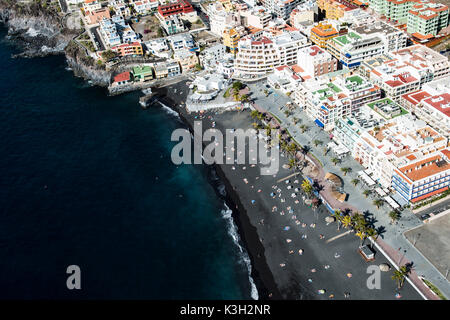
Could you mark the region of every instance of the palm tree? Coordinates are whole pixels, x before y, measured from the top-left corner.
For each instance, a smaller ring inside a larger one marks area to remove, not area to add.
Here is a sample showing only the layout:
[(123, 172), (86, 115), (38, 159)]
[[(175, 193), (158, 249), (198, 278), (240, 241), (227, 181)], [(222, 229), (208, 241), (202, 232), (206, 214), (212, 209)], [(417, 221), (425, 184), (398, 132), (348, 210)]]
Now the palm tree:
[(367, 223), (363, 215), (362, 214), (357, 212), (351, 217), (352, 223), (355, 229), (359, 231), (360, 230), (365, 230)]
[(367, 228), (365, 227), (361, 227), (357, 230), (356, 234), (360, 239), (361, 240), (360, 245), (361, 247), (364, 243), (365, 238), (366, 240), (367, 234)]
[(380, 209), (380, 208), (384, 203), (385, 202), (381, 199), (377, 199), (373, 201), (373, 205), (374, 205), (378, 208), (376, 209)]
[(308, 146), (304, 145), (305, 146), (301, 146), (300, 151), (302, 154), (304, 158), (305, 158), (308, 153), (310, 149)]
[(331, 160), (333, 163), (335, 165), (341, 161), (337, 158), (333, 157)]
[(347, 228), (351, 226), (352, 226), (352, 220), (350, 216), (346, 215), (347, 216), (342, 217), (341, 222), (344, 227)]
[(328, 153), (328, 148), (326, 147), (324, 147), (323, 150), (324, 155), (326, 155), (327, 151)]
[(399, 269), (394, 271), (392, 276), (391, 278), (396, 281), (398, 290), (399, 289), (401, 289), (404, 283), (404, 281), (410, 271), (406, 266), (401, 266)]
[(302, 133), (305, 133), (303, 132), (307, 131), (308, 128), (309, 127), (304, 124), (300, 125), (299, 128), (300, 128)]
[(397, 222), (395, 221), (399, 220), (400, 216), (398, 212), (394, 210), (392, 211), (390, 211), (389, 216), (391, 219), (391, 224)]
[(371, 191), (369, 190), (365, 190), (364, 189), (363, 194), (366, 198), (371, 194)]
[(294, 168), (296, 165), (296, 160), (293, 158), (292, 157), (289, 161), (288, 165), (290, 169)]
[(351, 182), (355, 187), (359, 182), (359, 180), (355, 178), (356, 179), (352, 179)]
[(342, 218), (340, 210), (335, 210), (333, 214), (332, 213), (332, 217), (334, 217), (337, 223), (337, 230), (341, 229), (340, 228), (340, 225)]
[[(376, 230), (374, 228), (370, 227), (366, 230), (367, 237), (372, 238), (373, 241), (375, 241), (378, 234)], [(372, 250), (373, 248), (373, 242), (372, 244)], [(374, 238), (375, 236), (375, 240)]]
[(253, 119), (257, 117), (259, 113), (257, 110), (252, 110), (250, 114)]
[(319, 145), (323, 144), (324, 143), (320, 140), (317, 139), (313, 141), (314, 146), (317, 147)]
[(301, 186), (304, 192), (309, 195), (312, 193), (313, 189), (312, 185), (311, 184), (308, 180), (304, 179), (306, 180), (303, 181)]
[(352, 169), (348, 167), (345, 167), (341, 168), (341, 170), (344, 174), (344, 176), (352, 170)]

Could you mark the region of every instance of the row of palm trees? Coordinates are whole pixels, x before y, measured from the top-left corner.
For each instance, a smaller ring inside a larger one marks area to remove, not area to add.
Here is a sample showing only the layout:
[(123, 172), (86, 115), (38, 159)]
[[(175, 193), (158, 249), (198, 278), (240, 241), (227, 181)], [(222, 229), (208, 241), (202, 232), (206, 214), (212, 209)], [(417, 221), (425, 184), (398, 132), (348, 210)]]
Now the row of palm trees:
[(372, 239), (378, 235), (378, 234), (374, 227), (369, 225), (366, 219), (363, 214), (357, 212), (351, 216), (349, 210), (345, 210), (341, 212), (340, 210), (335, 210), (332, 215), (335, 219), (337, 223), (338, 231), (341, 225), (345, 228), (349, 228), (355, 232), (355, 235), (359, 237), (361, 241), (360, 246), (364, 244), (365, 239), (372, 238)]

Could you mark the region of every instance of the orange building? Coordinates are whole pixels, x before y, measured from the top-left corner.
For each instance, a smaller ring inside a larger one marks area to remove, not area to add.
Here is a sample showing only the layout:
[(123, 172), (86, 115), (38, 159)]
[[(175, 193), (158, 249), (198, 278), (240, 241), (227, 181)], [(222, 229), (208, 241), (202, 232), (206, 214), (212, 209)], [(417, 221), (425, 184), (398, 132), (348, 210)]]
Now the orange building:
[(311, 30), (310, 38), (312, 42), (322, 48), (326, 48), (327, 41), (339, 35), (338, 31), (330, 24), (325, 24), (319, 23), (318, 25), (314, 26)]
[(120, 56), (137, 55), (143, 56), (143, 52), (142, 45), (138, 42), (134, 42), (132, 43), (127, 43), (119, 45), (116, 46), (111, 48), (111, 50), (120, 54)]

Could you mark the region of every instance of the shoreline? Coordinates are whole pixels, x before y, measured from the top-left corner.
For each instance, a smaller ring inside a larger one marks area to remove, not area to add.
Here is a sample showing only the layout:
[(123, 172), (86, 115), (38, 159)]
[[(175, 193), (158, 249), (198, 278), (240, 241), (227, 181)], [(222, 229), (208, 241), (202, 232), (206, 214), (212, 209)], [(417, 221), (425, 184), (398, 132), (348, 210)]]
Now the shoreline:
[[(214, 170), (225, 187), (226, 193), (224, 200), (226, 204), (232, 212), (232, 218), (237, 227), (239, 235), (251, 262), (251, 274), (258, 292), (259, 300), (281, 300), (282, 296), (276, 284), (272, 273), (265, 258), (265, 249), (259, 238), (256, 227), (251, 224), (248, 214), (244, 207), (238, 194), (232, 186), (224, 171), (222, 170), (221, 165), (215, 164), (205, 166), (210, 170)], [(185, 126), (193, 133), (193, 129), (192, 120), (184, 108), (179, 106), (179, 103), (170, 98), (165, 94), (161, 96), (161, 91), (168, 91), (164, 88), (158, 88), (158, 93), (156, 99), (162, 102), (168, 107), (177, 113)], [(215, 191), (219, 196), (217, 188), (211, 184)]]

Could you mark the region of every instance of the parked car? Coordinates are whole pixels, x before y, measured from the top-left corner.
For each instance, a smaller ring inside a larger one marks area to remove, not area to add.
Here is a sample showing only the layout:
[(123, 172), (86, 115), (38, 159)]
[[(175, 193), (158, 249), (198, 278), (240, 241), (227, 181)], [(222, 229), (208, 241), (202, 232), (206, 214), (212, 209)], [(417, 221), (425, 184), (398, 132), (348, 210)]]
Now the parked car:
[(430, 216), (429, 214), (424, 214), (420, 216), (420, 217), (422, 221), (427, 219), (431, 217)]

